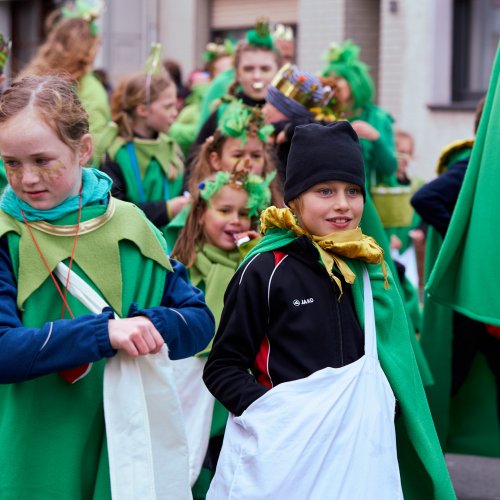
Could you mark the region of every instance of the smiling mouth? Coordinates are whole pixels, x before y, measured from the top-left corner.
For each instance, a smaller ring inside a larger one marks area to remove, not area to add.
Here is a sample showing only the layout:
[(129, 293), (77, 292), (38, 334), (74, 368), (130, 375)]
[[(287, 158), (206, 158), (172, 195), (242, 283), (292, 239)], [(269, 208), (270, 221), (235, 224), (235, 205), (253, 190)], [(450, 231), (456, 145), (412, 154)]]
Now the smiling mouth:
[(352, 220), (349, 218), (342, 217), (344, 218), (337, 217), (339, 218), (334, 218), (326, 219), (328, 222), (338, 224), (343, 224), (348, 223)]

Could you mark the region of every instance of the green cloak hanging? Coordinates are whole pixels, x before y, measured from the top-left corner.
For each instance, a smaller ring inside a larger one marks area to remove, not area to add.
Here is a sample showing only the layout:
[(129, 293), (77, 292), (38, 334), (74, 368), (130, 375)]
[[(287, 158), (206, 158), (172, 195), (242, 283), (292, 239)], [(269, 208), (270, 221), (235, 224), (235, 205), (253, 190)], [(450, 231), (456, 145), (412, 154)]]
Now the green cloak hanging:
[[(500, 51), (497, 51), (485, 105), (468, 167), (446, 236), (427, 286), (430, 299), (447, 308), (455, 310), (477, 321), (500, 326), (500, 303), (498, 296), (500, 273), (498, 262), (499, 216), (495, 208), (498, 204), (498, 196), (500, 151), (498, 144), (500, 129)], [(446, 438), (446, 450), (457, 452), (493, 456), (500, 456), (500, 422), (496, 411), (497, 401), (495, 380), (482, 355), (477, 353), (467, 380), (450, 403), (448, 434)], [(451, 351), (451, 334), (443, 347)]]

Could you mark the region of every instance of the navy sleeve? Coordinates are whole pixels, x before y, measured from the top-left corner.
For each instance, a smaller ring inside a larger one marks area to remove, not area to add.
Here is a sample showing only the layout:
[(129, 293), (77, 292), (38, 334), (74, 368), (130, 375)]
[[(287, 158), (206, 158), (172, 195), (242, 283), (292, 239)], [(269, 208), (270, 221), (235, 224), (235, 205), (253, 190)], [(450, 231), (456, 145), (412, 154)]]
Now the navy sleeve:
[(170, 359), (182, 359), (193, 355), (203, 350), (214, 336), (215, 324), (213, 315), (205, 303), (203, 293), (189, 282), (185, 268), (180, 262), (170, 259), (174, 271), (167, 274), (166, 283), (161, 305), (156, 307), (134, 311), (131, 315), (136, 316), (140, 315), (148, 317), (153, 323), (164, 339), (169, 349)]
[(273, 266), (268, 254), (260, 254), (253, 259), (234, 276), (227, 289), (220, 324), (204, 370), (203, 379), (210, 392), (233, 414), (240, 415), (253, 402), (267, 392), (268, 388), (258, 382), (250, 371), (253, 367), (267, 330), (268, 315), (267, 286)]
[(112, 357), (115, 352), (110, 345), (108, 333), (108, 324), (111, 314), (107, 312), (96, 315), (91, 314), (70, 320), (58, 320), (46, 323), (40, 328), (25, 327), (22, 323), (21, 314), (17, 308), (17, 286), (7, 245), (7, 241), (4, 236), (0, 241), (0, 383), (5, 384), (18, 382), (76, 367), (86, 363), (97, 361), (105, 357)]
[(434, 180), (426, 184), (415, 193), (411, 199), (411, 203), (415, 210), (425, 222), (432, 226), (444, 237), (447, 231), (459, 194), (465, 175), (468, 163), (468, 160), (463, 160), (454, 164), (444, 173)]

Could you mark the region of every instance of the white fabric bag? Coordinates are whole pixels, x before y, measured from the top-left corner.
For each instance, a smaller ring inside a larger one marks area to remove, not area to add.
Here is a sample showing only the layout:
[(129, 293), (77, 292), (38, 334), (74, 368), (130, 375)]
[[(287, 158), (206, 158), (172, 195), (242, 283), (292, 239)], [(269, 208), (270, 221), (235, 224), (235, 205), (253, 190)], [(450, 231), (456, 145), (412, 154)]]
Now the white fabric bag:
[[(121, 350), (114, 357), (107, 360), (104, 371), (103, 396), (112, 498), (118, 500), (179, 500), (192, 499), (189, 483), (188, 448), (181, 407), (177, 392), (172, 364), (165, 344), (159, 353), (133, 358)], [(94, 313), (100, 313), (107, 305), (103, 298), (72, 270), (67, 290)], [(70, 269), (63, 262), (56, 267), (55, 275), (65, 284)]]
[(240, 417), (230, 415), (216, 472), (206, 500), (381, 500), (398, 500), (403, 498), (397, 458), (394, 421), (395, 398), (378, 360), (372, 294), (367, 270), (363, 273), (365, 313), (365, 355), (355, 362), (340, 368), (325, 368), (304, 379), (280, 384), (250, 405)]
[(202, 377), (204, 367), (206, 363), (206, 357), (191, 357), (185, 359), (173, 361), (173, 368), (184, 418), (185, 426), (188, 431), (187, 436), (189, 452), (189, 461), (190, 483), (192, 487), (199, 476), (207, 451), (210, 435), (214, 405), (215, 400), (204, 384)]

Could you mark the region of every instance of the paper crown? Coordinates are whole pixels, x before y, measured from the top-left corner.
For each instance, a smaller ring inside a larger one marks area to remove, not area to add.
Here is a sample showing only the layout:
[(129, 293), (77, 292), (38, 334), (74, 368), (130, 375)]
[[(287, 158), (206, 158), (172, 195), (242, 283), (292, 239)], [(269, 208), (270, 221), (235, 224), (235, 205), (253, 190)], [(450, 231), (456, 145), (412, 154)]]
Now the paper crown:
[(245, 165), (239, 170), (236, 165), (233, 172), (220, 171), (211, 179), (207, 179), (199, 184), (200, 193), (200, 197), (208, 202), (223, 186), (230, 186), (236, 189), (241, 189), (247, 192), (248, 196), (248, 201), (246, 206), (249, 210), (249, 216), (253, 217), (258, 215), (258, 213), (269, 206), (271, 199), (271, 192), (269, 186), (277, 172), (271, 172), (264, 178), (249, 173)]
[(295, 101), (302, 105), (308, 109), (314, 108), (322, 105), (327, 96), (330, 89), (324, 89), (317, 77), (310, 73), (300, 71), (295, 65), (288, 63), (280, 69), (273, 79), (270, 85), (275, 88), (286, 97)]
[(231, 100), (220, 117), (217, 129), (225, 136), (229, 136), (235, 138), (239, 138), (243, 144), (246, 143), (249, 137), (256, 137), (264, 142), (268, 142), (270, 136), (274, 131), (274, 126), (264, 123), (264, 116), (259, 108), (247, 106), (240, 100)]
[(294, 39), (294, 34), (292, 28), (289, 26), (285, 26), (284, 24), (278, 23), (275, 27), (273, 32), (272, 35), (273, 40), (278, 40), (293, 41)]
[(96, 21), (101, 14), (104, 8), (104, 2), (101, 0), (76, 0), (75, 2), (63, 7), (62, 10), (62, 15), (63, 19), (80, 18), (88, 22), (92, 33), (95, 37), (98, 33), (98, 27)]
[(226, 38), (223, 43), (211, 42), (207, 44), (206, 49), (203, 53), (202, 57), (205, 62), (210, 62), (215, 60), (221, 57), (233, 55), (235, 51), (235, 47), (233, 42), (230, 39)]
[(7, 62), (11, 46), (11, 41), (4, 38), (2, 34), (0, 32), (0, 73), (2, 72)]

